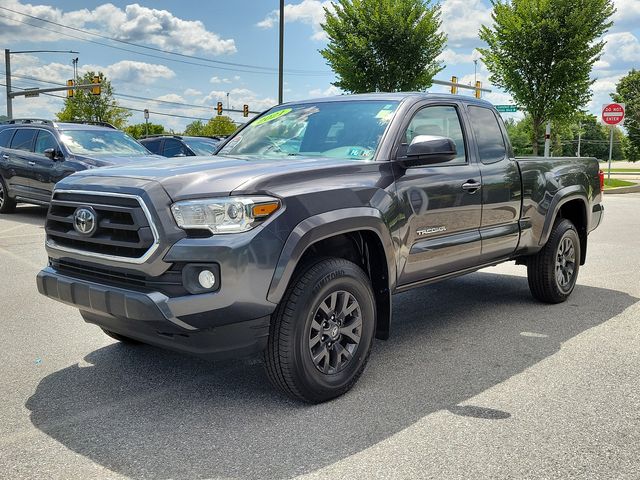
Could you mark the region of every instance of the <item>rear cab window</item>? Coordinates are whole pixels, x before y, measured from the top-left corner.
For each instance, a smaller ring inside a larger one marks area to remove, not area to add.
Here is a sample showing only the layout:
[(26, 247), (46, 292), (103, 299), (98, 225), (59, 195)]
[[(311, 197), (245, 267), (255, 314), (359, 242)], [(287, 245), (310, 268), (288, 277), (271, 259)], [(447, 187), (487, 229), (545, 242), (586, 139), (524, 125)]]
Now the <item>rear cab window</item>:
[(11, 142), (11, 148), (17, 150), (28, 151), (32, 151), (34, 141), (37, 131), (32, 128), (24, 128), (22, 129), (17, 129), (15, 134)]
[(160, 151), (161, 139), (154, 139), (156, 140), (151, 140), (142, 142), (142, 143), (151, 153), (159, 155)]
[(469, 105), (468, 109), (471, 122), (475, 135), (480, 159), (483, 164), (490, 164), (498, 162), (506, 158), (507, 151), (502, 131), (493, 110), (487, 108)]

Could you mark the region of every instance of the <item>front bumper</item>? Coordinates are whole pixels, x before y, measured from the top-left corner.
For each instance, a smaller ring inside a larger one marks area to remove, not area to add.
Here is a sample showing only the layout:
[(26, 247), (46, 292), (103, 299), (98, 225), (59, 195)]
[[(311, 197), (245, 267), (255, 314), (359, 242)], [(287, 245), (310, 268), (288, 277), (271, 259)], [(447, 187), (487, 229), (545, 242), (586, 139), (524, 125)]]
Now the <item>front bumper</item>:
[(184, 308), (188, 298), (195, 299), (201, 295), (193, 295), (186, 297), (170, 298), (159, 292), (140, 292), (70, 277), (62, 274), (48, 266), (37, 275), (37, 285), (40, 293), (53, 299), (79, 308), (85, 321), (115, 332), (153, 345), (215, 359), (231, 356), (248, 355), (265, 349), (269, 329), (270, 317), (266, 316), (254, 319), (246, 319), (236, 318), (233, 323), (210, 323), (207, 328), (198, 328), (180, 319), (176, 314)]

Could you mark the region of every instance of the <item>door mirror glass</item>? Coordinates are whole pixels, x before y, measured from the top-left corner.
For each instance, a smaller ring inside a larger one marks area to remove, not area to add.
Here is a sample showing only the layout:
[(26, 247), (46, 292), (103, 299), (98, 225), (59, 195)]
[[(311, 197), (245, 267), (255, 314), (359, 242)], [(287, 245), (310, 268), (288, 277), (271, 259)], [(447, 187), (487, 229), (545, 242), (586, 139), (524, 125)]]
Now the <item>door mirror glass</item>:
[(453, 139), (446, 137), (427, 135), (416, 135), (407, 148), (406, 155), (398, 160), (407, 167), (449, 162), (455, 159), (457, 155), (457, 150), (456, 145)]

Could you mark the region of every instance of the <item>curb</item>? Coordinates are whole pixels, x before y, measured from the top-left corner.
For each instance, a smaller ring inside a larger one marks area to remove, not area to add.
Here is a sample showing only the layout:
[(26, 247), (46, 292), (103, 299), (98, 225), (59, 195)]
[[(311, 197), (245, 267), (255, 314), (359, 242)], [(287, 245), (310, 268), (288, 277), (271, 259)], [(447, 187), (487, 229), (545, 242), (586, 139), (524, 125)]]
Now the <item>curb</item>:
[(635, 193), (640, 192), (640, 184), (638, 184), (631, 186), (621, 187), (610, 189), (606, 189), (604, 190), (604, 194), (618, 194)]

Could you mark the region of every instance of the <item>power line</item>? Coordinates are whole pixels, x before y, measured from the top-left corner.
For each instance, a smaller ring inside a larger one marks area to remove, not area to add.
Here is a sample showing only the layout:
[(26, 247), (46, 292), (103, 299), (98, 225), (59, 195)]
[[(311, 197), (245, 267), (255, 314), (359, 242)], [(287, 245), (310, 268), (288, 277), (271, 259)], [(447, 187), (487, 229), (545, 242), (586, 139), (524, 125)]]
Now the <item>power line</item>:
[[(81, 33), (124, 44), (169, 55), (209, 62), (215, 64), (253, 69), (258, 71), (240, 70), (231, 68), (215, 67), (219, 69), (226, 70), (237, 71), (245, 73), (260, 73), (277, 74), (277, 69), (263, 66), (229, 62), (175, 52), (123, 40), (92, 32), (21, 12), (5, 7), (0, 6), (0, 9), (40, 21)], [(181, 61), (160, 56), (148, 54), (127, 49), (120, 48), (115, 46), (64, 33), (10, 17), (6, 15), (0, 15), (1, 16), (10, 20), (70, 37), (104, 46), (142, 55), (149, 56), (166, 60), (214, 68), (212, 65), (205, 65), (198, 63)], [(286, 71), (288, 74), (301, 75), (329, 75), (330, 72), (291, 69)]]

